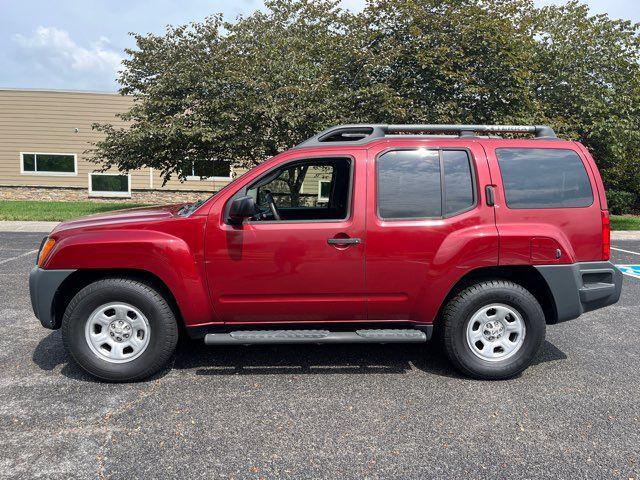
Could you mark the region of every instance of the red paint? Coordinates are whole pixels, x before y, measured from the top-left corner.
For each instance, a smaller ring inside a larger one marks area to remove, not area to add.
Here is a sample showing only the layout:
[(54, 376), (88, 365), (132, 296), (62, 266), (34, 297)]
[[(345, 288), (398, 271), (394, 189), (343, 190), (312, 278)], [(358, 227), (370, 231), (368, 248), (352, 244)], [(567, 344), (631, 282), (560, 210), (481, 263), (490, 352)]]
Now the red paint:
[[(591, 156), (580, 144), (565, 141), (433, 138), (386, 138), (361, 146), (332, 146), (290, 150), (260, 165), (208, 200), (189, 217), (178, 216), (180, 206), (138, 209), (98, 215), (60, 224), (50, 236), (57, 241), (44, 266), (48, 269), (127, 269), (148, 271), (162, 280), (173, 293), (187, 327), (221, 323), (302, 323), (388, 321), (432, 323), (446, 295), (461, 277), (476, 269), (490, 266), (565, 263), (603, 259), (609, 247), (605, 221), (606, 200), (602, 181)], [(353, 158), (354, 174), (350, 217), (341, 221), (293, 222), (246, 222), (239, 227), (224, 223), (224, 210), (232, 195), (273, 167), (291, 160), (334, 155)], [(471, 210), (445, 219), (384, 221), (376, 213), (376, 155), (391, 148), (466, 148), (470, 153), (475, 171), (477, 202)], [(576, 151), (585, 163), (595, 196), (590, 207), (569, 209), (512, 210), (506, 207), (495, 151), (497, 147), (565, 148)], [(346, 246), (327, 245), (327, 238), (360, 237), (361, 244)], [(495, 185), (495, 207), (487, 206), (485, 185)]]

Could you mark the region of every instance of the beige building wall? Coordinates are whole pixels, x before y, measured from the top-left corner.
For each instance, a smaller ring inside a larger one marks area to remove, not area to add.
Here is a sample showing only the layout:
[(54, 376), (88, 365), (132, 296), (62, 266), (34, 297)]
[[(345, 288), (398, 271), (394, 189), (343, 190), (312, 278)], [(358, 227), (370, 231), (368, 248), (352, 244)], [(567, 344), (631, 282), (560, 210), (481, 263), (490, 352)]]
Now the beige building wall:
[[(91, 129), (92, 123), (111, 123), (117, 126), (126, 126), (115, 114), (127, 111), (133, 101), (131, 97), (108, 93), (20, 90), (0, 89), (0, 187), (55, 187), (83, 189), (89, 191), (89, 173), (99, 170), (99, 166), (89, 161), (85, 152), (100, 135)], [(214, 192), (228, 183), (228, 179), (190, 179), (184, 182), (173, 179), (164, 186), (158, 172), (148, 168), (131, 172), (131, 187), (134, 198), (136, 190), (185, 191)], [(71, 154), (76, 155), (77, 167), (75, 173), (55, 174), (21, 172), (21, 152), (28, 153), (48, 153)]]
[[(160, 203), (173, 200), (180, 201), (195, 198), (203, 198), (229, 184), (230, 178), (208, 178), (191, 177), (182, 182), (173, 177), (164, 187), (159, 171), (148, 168), (130, 172), (131, 194), (110, 195), (98, 192), (89, 192), (90, 173), (100, 171), (100, 166), (88, 160), (89, 155), (83, 153), (91, 148), (91, 144), (100, 138), (100, 134), (91, 129), (92, 123), (110, 123), (118, 127), (127, 127), (116, 115), (129, 109), (133, 101), (132, 97), (111, 93), (95, 93), (68, 91), (49, 91), (0, 89), (0, 198), (57, 200), (62, 199), (74, 200), (88, 198), (127, 198), (146, 203)], [(31, 154), (70, 154), (76, 157), (76, 172), (60, 174), (21, 171), (22, 153)], [(306, 176), (301, 192), (306, 196), (320, 196), (320, 180), (328, 180), (324, 172), (310, 170)], [(245, 169), (233, 169), (233, 176), (244, 174)]]

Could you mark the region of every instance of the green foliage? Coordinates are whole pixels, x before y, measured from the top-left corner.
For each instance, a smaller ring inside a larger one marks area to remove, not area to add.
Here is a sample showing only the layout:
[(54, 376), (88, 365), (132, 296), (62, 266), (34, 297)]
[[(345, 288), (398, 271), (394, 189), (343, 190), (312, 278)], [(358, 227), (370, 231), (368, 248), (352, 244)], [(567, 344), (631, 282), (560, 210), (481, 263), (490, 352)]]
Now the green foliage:
[(606, 192), (608, 208), (611, 213), (617, 215), (629, 213), (636, 204), (637, 196), (634, 194), (629, 192), (616, 190), (607, 190)]
[(123, 117), (132, 123), (128, 130), (100, 124), (95, 127), (107, 135), (96, 145), (95, 159), (106, 167), (115, 166), (125, 171), (150, 166), (160, 170), (166, 180), (174, 175), (184, 179), (194, 160), (230, 159), (239, 166), (250, 167), (334, 124), (359, 122), (404, 123), (549, 123), (564, 137), (584, 142), (596, 158), (608, 187), (640, 194), (640, 99), (640, 25), (591, 14), (586, 6), (574, 0), (565, 5), (536, 8), (530, 0), (370, 0), (361, 13), (341, 10), (335, 0), (275, 0), (267, 2), (266, 9), (228, 23), (216, 15), (203, 22), (168, 29), (165, 35), (136, 35), (137, 49), (131, 50), (120, 80), (122, 93), (135, 95), (136, 103)]

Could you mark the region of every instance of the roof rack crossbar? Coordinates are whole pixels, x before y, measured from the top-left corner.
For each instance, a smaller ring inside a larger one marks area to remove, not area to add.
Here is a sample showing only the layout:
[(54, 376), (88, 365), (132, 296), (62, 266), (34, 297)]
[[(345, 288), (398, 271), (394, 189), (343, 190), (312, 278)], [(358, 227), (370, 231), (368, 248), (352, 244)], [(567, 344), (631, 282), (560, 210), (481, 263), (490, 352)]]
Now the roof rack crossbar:
[(357, 144), (366, 143), (374, 139), (384, 137), (388, 134), (415, 133), (456, 133), (463, 137), (472, 136), (478, 133), (517, 133), (532, 134), (538, 139), (555, 139), (556, 135), (551, 127), (543, 125), (500, 125), (420, 124), (353, 124), (351, 125), (342, 125), (333, 127), (310, 138), (299, 145), (299, 147), (330, 143), (344, 143)]

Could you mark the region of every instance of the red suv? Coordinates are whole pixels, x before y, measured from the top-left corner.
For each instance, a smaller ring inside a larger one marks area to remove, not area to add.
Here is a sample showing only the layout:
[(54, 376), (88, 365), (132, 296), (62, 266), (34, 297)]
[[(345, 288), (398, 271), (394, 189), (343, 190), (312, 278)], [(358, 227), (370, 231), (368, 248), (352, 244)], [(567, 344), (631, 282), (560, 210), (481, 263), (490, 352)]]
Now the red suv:
[[(433, 125), (346, 125), (329, 129), (254, 168), (205, 201), (186, 205), (146, 208), (92, 216), (62, 223), (42, 242), (36, 266), (29, 277), (33, 310), (45, 328), (62, 329), (65, 347), (85, 370), (106, 381), (142, 380), (164, 367), (174, 352), (180, 329), (210, 345), (312, 343), (419, 343), (437, 336), (454, 365), (467, 375), (485, 379), (502, 379), (520, 373), (532, 362), (544, 338), (546, 325), (573, 319), (583, 313), (615, 303), (621, 294), (622, 275), (609, 261), (609, 218), (603, 183), (592, 157), (581, 144), (557, 139), (552, 129), (545, 126)], [(536, 138), (496, 138), (495, 133), (530, 134)]]

